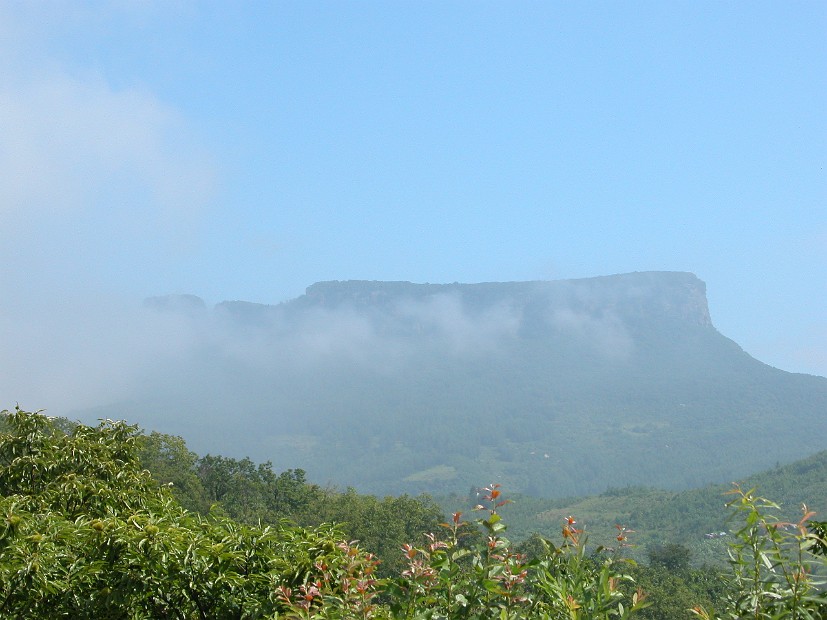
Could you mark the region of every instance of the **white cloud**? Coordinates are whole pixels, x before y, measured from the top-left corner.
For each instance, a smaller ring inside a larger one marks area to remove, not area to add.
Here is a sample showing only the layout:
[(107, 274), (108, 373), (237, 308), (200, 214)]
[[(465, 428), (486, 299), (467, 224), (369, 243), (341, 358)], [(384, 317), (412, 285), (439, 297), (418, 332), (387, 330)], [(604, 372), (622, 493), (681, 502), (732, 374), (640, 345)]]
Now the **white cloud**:
[(129, 192), (142, 187), (146, 192), (145, 210), (152, 220), (167, 220), (170, 211), (177, 217), (193, 217), (192, 208), (206, 201), (212, 182), (212, 170), (203, 154), (187, 149), (184, 125), (173, 110), (148, 93), (135, 90), (115, 91), (99, 78), (81, 79), (55, 74), (28, 81), (5, 81), (0, 88), (0, 218), (9, 223), (31, 221), (39, 217), (70, 211), (78, 216), (105, 199), (117, 209), (118, 202), (110, 199), (122, 189)]
[(552, 310), (551, 323), (558, 329), (562, 330), (583, 340), (587, 343), (597, 352), (610, 359), (625, 360), (632, 354), (634, 346), (634, 342), (624, 324), (617, 316), (610, 312), (597, 315), (580, 312), (565, 307)]
[[(0, 5), (0, 145), (0, 242), (7, 244), (14, 239), (46, 238), (50, 244), (84, 245), (87, 268), (94, 264), (93, 239), (118, 239), (124, 252), (160, 242), (175, 247), (187, 238), (214, 192), (216, 171), (210, 155), (200, 146), (184, 115), (129, 74), (118, 75), (118, 85), (106, 77), (99, 62), (76, 49), (90, 39), (110, 41), (124, 31), (142, 30), (147, 19), (164, 15), (160, 3), (106, 2), (91, 7), (67, 3), (25, 3)], [(71, 241), (72, 233), (85, 230), (95, 233)]]
[(396, 311), (400, 316), (414, 321), (422, 332), (436, 336), (444, 341), (454, 353), (474, 352), (483, 349), (495, 348), (502, 338), (515, 335), (519, 329), (521, 314), (506, 303), (493, 304), (473, 315), (467, 312), (459, 295), (447, 293), (398, 304)]
[[(77, 11), (72, 4), (0, 3), (0, 264), (0, 340), (3, 344), (0, 373), (0, 408), (20, 400), (25, 406), (67, 409), (129, 396), (136, 370), (174, 345), (175, 333), (153, 319), (148, 325), (140, 313), (124, 310), (135, 307), (144, 293), (135, 281), (161, 283), (173, 260), (180, 259), (180, 246), (193, 246), (193, 234), (214, 191), (216, 167), (181, 113), (144, 86), (115, 86), (94, 66), (77, 65), (78, 58), (62, 58), (50, 43), (66, 29), (92, 34), (96, 26), (91, 11)], [(189, 336), (176, 346), (185, 348), (193, 338)], [(119, 298), (119, 292), (128, 291), (126, 302)]]

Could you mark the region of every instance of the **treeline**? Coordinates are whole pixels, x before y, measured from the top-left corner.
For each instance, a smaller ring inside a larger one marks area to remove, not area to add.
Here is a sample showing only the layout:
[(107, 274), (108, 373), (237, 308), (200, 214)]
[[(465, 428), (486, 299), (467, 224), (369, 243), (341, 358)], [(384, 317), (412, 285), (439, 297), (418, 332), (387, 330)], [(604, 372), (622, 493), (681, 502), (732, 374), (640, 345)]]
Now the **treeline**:
[(334, 522), (347, 540), (358, 540), (361, 549), (383, 559), (378, 571), (381, 576), (397, 575), (403, 568), (402, 545), (418, 539), (426, 532), (438, 531), (440, 523), (446, 520), (440, 507), (428, 496), (377, 497), (358, 493), (351, 488), (343, 492), (308, 482), (304, 469), (292, 469), (279, 473), (274, 472), (271, 463), (256, 464), (248, 458), (239, 459), (212, 455), (200, 456), (189, 450), (182, 438), (154, 432), (135, 436), (141, 464), (159, 484), (168, 486), (184, 508), (203, 515), (219, 513), (246, 525), (275, 525), (285, 518), (299, 526), (311, 528)]
[(180, 438), (145, 433), (124, 423), (105, 421), (93, 428), (18, 410), (3, 413), (0, 448), (0, 617), (104, 619), (137, 618), (221, 619), (246, 618), (445, 618), (504, 619), (681, 618), (694, 614), (704, 618), (777, 617), (822, 618), (827, 611), (827, 595), (816, 577), (825, 566), (824, 528), (808, 515), (795, 524), (778, 521), (772, 504), (747, 491), (736, 491), (732, 505), (741, 524), (731, 546), (733, 561), (728, 574), (690, 567), (688, 549), (677, 544), (650, 548), (648, 566), (636, 566), (625, 557), (636, 534), (619, 524), (611, 547), (589, 548), (584, 530), (573, 516), (563, 518), (556, 541), (536, 536), (516, 546), (506, 538), (501, 513), (508, 503), (497, 484), (480, 489), (478, 518), (469, 520), (457, 511), (442, 524), (438, 507), (427, 498), (377, 498), (322, 488), (308, 482), (300, 469), (275, 474), (271, 466), (244, 459), (194, 455)]

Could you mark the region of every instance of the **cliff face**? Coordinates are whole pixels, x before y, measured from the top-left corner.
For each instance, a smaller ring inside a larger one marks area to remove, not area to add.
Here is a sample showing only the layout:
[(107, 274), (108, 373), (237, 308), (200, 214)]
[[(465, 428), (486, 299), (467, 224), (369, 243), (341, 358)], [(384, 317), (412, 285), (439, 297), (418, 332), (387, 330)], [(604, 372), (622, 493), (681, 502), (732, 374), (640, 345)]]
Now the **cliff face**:
[(444, 296), (452, 296), (459, 300), (466, 311), (477, 312), (493, 306), (505, 304), (517, 311), (522, 311), (542, 305), (551, 310), (563, 310), (595, 316), (614, 313), (633, 323), (663, 319), (703, 326), (711, 326), (705, 283), (691, 273), (675, 272), (639, 272), (627, 274), (572, 280), (465, 284), (416, 284), (407, 282), (355, 281), (339, 281), (319, 282), (307, 288), (305, 296), (287, 304), (296, 307), (314, 306), (334, 309), (346, 306), (362, 309), (373, 308), (390, 312), (399, 301), (421, 301)]

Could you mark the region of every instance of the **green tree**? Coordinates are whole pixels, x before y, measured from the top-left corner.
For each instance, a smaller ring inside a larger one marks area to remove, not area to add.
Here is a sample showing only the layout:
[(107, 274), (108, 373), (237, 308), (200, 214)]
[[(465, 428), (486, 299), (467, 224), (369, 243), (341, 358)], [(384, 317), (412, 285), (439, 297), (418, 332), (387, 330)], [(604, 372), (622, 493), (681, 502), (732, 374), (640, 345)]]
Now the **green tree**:
[(662, 567), (670, 571), (685, 571), (689, 567), (691, 556), (691, 550), (687, 547), (683, 545), (674, 543), (663, 545), (656, 545), (648, 550), (648, 557), (650, 565)]
[[(669, 569), (662, 564), (655, 563), (648, 566), (637, 566), (630, 571), (634, 586), (643, 590), (646, 594), (649, 607), (640, 611), (640, 617), (653, 620), (686, 620), (692, 617), (690, 610), (697, 606), (710, 607), (723, 600), (729, 594), (728, 585), (720, 570), (704, 567), (696, 569), (688, 568), (676, 571)], [(630, 594), (634, 591), (630, 584), (625, 587)]]
[(139, 457), (144, 468), (150, 471), (152, 476), (159, 484), (171, 486), (173, 494), (184, 507), (190, 510), (205, 514), (209, 511), (210, 505), (205, 488), (197, 474), (198, 455), (188, 449), (185, 442), (181, 437), (153, 432), (138, 437)]
[(278, 475), (274, 482), (272, 492), (272, 508), (276, 513), (298, 521), (306, 519), (309, 510), (314, 501), (319, 499), (323, 492), (318, 486), (310, 484), (306, 478), (306, 472), (302, 469), (289, 469)]

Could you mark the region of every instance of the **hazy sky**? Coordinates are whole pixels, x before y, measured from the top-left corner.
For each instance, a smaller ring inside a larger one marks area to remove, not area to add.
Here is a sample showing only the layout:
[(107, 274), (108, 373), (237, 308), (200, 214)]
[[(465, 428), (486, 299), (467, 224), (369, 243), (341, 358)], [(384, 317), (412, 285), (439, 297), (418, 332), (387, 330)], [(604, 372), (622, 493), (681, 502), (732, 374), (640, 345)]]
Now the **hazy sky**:
[[(6, 367), (29, 373), (40, 367), (67, 381), (65, 355), (106, 358), (109, 344), (85, 338), (103, 324), (116, 334), (118, 320), (105, 317), (154, 294), (196, 293), (211, 303), (231, 298), (273, 304), (299, 295), (315, 281), (352, 279), (466, 282), (571, 278), (650, 270), (692, 271), (706, 282), (714, 325), (760, 360), (786, 370), (827, 375), (827, 10), (825, 2), (311, 2), (0, 2), (0, 335)], [(3, 392), (1, 408), (22, 397)]]

